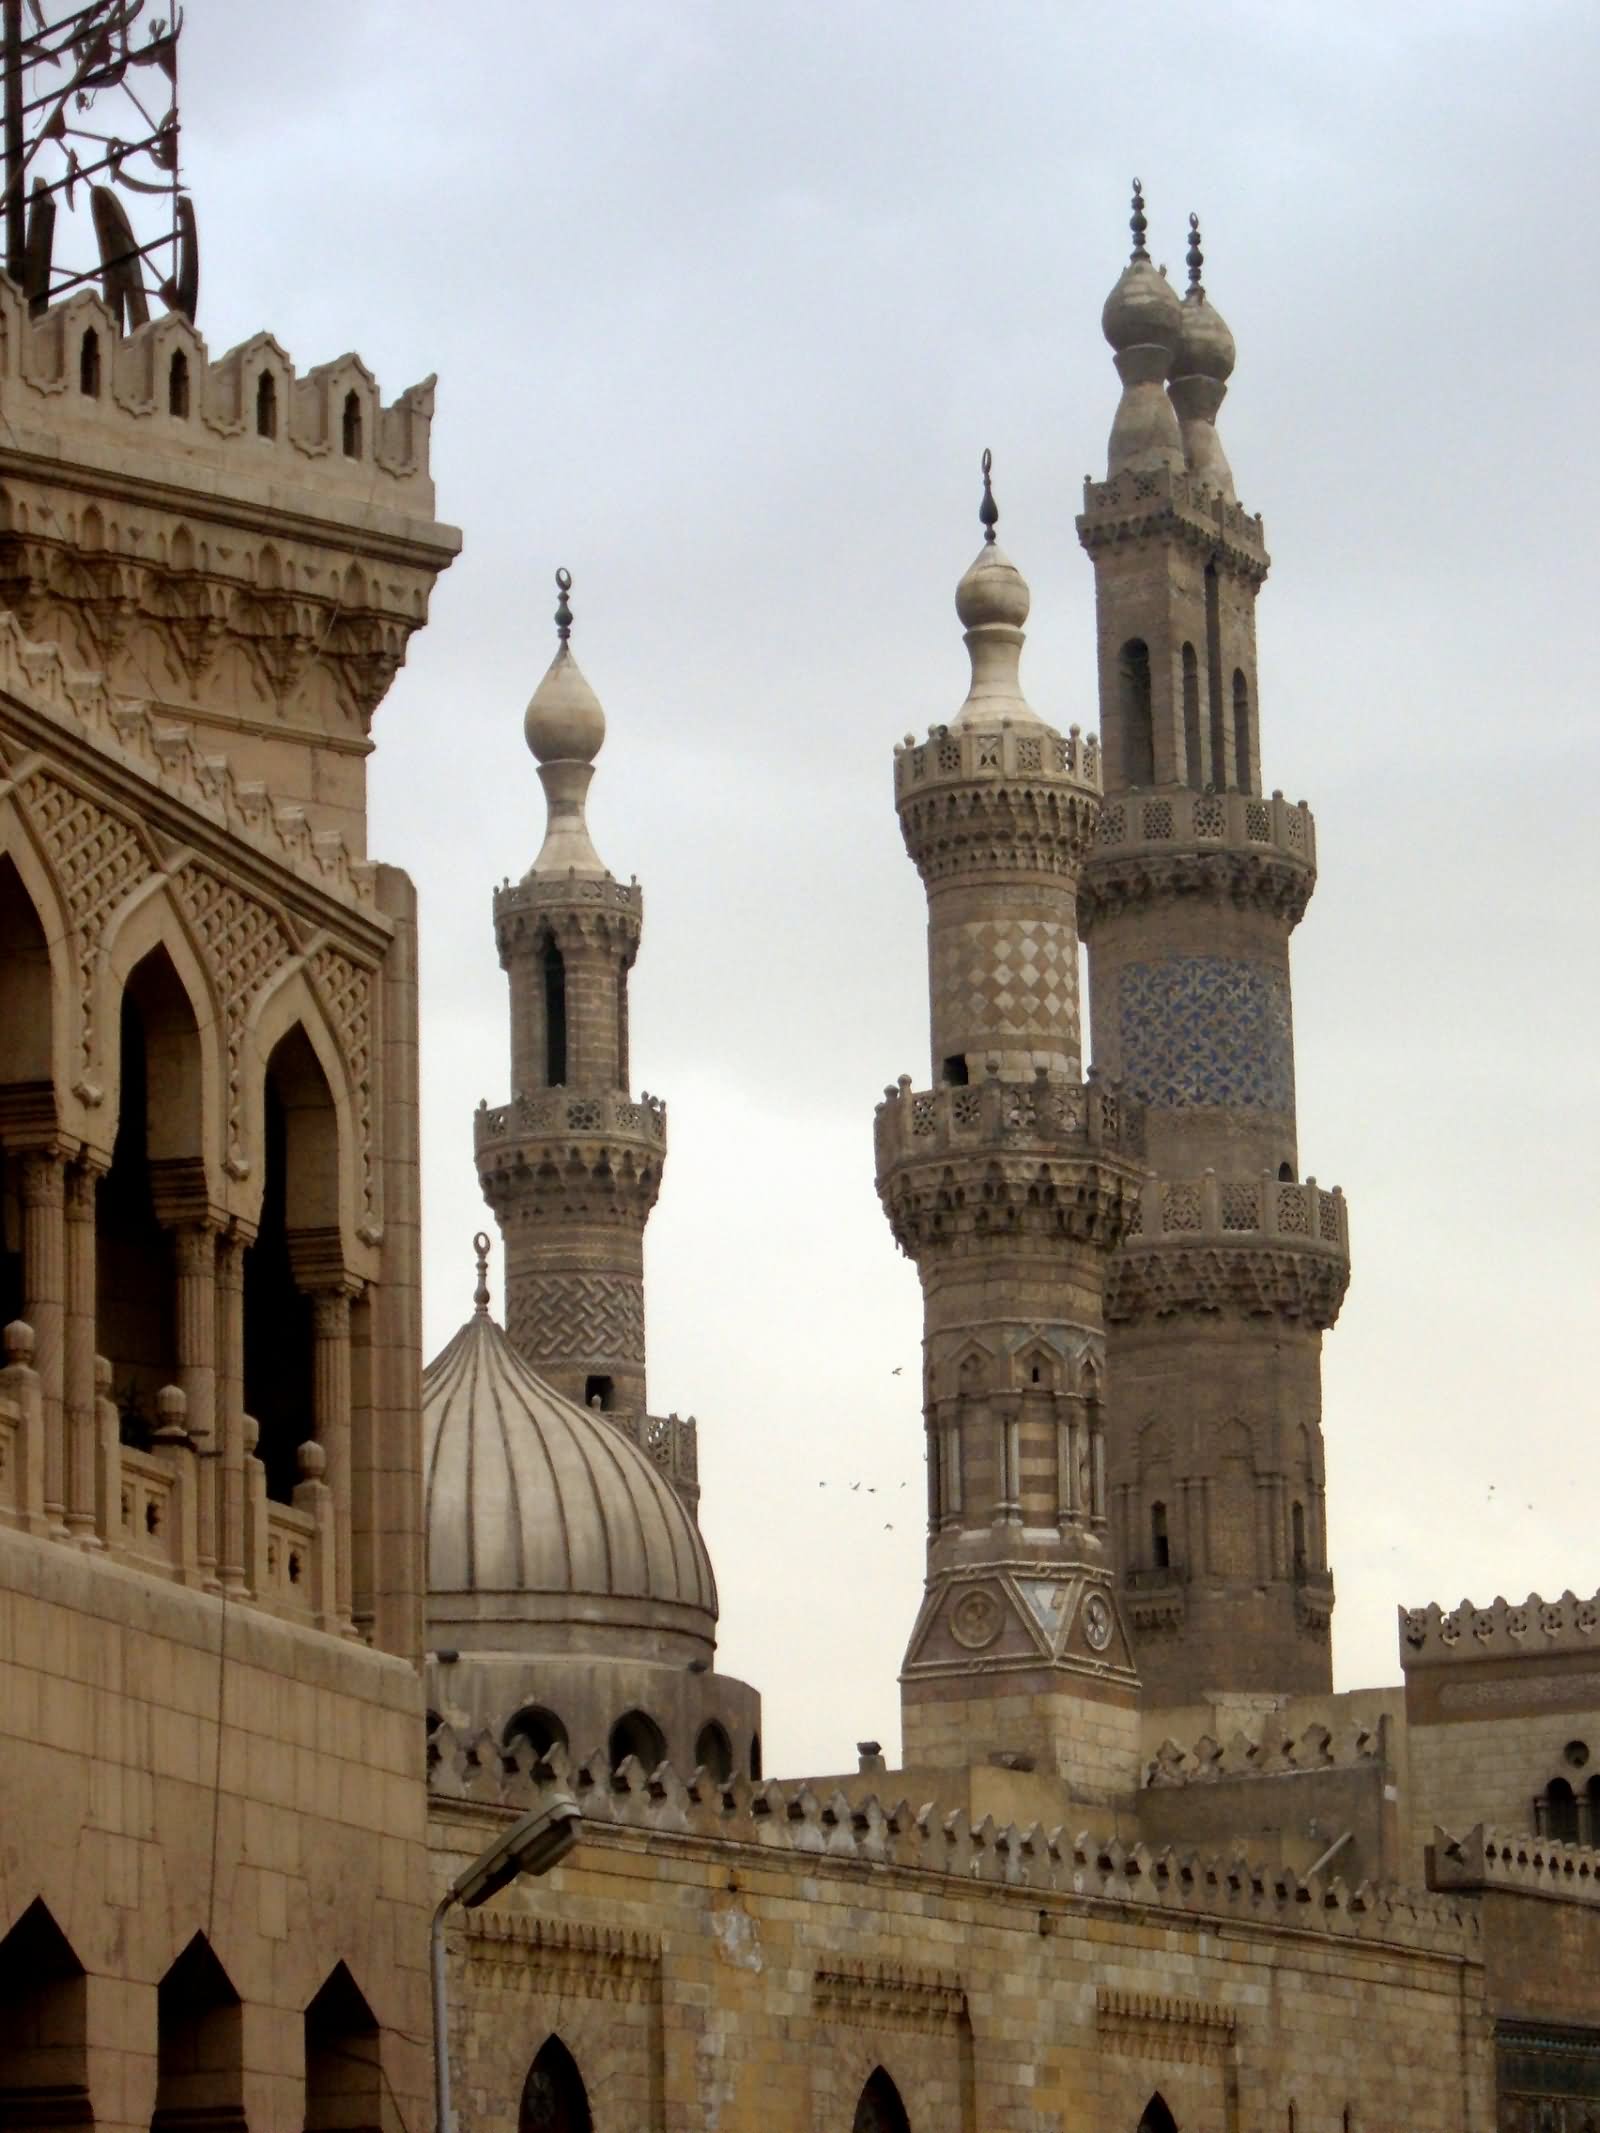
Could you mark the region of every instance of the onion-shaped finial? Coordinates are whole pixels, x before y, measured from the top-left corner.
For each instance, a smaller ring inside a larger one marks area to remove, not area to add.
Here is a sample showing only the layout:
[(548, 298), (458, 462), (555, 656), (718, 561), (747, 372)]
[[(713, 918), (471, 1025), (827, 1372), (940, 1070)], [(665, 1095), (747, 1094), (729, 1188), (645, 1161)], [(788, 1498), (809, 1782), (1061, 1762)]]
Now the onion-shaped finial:
[(984, 540), (987, 545), (993, 545), (996, 540), (996, 528), (999, 516), (998, 506), (994, 498), (991, 479), (992, 457), (990, 450), (986, 447), (982, 455), (981, 464), (983, 479), (983, 492), (979, 513), (980, 522), (984, 529)]
[(1133, 179), (1132, 210), (1129, 226), (1134, 238), (1134, 245), (1130, 256), (1133, 261), (1147, 261), (1149, 257), (1145, 241), (1145, 234), (1148, 226), (1141, 180), (1137, 176)]
[(484, 1316), (488, 1314), (490, 1299), (487, 1274), (490, 1245), (488, 1234), (481, 1231), (475, 1235), (473, 1241), (477, 1267), (477, 1282), (473, 1298), (476, 1314)]
[(555, 616), (559, 641), (564, 644), (570, 641), (573, 618), (568, 599), (572, 584), (571, 572), (564, 568), (558, 568), (555, 573), (555, 580), (558, 590), (558, 603)]
[(1189, 216), (1189, 238), (1186, 256), (1189, 288), (1198, 296), (1203, 297), (1205, 293), (1201, 279), (1204, 260), (1198, 216), (1192, 211)]

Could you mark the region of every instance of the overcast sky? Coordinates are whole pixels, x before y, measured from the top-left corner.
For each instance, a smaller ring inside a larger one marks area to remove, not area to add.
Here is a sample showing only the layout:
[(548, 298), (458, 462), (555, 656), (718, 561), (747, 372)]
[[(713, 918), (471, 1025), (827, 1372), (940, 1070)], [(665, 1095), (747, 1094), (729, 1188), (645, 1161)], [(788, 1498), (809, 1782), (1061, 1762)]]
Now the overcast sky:
[(764, 1690), (769, 1769), (847, 1768), (859, 1737), (898, 1746), (897, 1666), (921, 1586), (920, 1292), (875, 1203), (870, 1124), (885, 1083), (928, 1073), (924, 903), (892, 810), (892, 743), (958, 707), (967, 671), (951, 593), (977, 546), (978, 453), (993, 447), (1004, 543), (1034, 587), (1025, 683), (1052, 723), (1094, 725), (1092, 573), (1073, 532), (1083, 474), (1100, 471), (1117, 389), (1098, 313), (1126, 255), (1129, 177), (1146, 181), (1153, 253), (1181, 280), (1186, 213), (1202, 214), (1208, 288), (1240, 347), (1221, 427), (1244, 502), (1263, 513), (1275, 567), (1259, 605), (1264, 782), (1315, 808), (1322, 881), (1293, 949), (1302, 1168), (1350, 1195), (1355, 1277), (1324, 1366), (1338, 1685), (1397, 1679), (1394, 1605), (1597, 1585), (1594, 713), (1595, 112), (1600, 16), (1587, 0), (1408, 5), (794, 5), (192, 0), (184, 42), (185, 155), (202, 237), (201, 324), (216, 352), (268, 326), (302, 368), (356, 348), (390, 396), (435, 370), (438, 506), (467, 540), (375, 728), (373, 851), (410, 869), (422, 893), (428, 1342), (436, 1349), (471, 1308), (472, 1108), (508, 1094), (506, 996), (491, 937), (491, 884), (532, 861), (544, 818), (521, 711), (553, 651), (551, 572), (574, 571), (575, 648), (610, 720), (590, 815), (606, 863), (644, 883), (647, 925), (633, 993), (634, 1082), (669, 1099), (670, 1160), (647, 1245), (651, 1405), (700, 1417), (704, 1523), (721, 1580), (721, 1665)]

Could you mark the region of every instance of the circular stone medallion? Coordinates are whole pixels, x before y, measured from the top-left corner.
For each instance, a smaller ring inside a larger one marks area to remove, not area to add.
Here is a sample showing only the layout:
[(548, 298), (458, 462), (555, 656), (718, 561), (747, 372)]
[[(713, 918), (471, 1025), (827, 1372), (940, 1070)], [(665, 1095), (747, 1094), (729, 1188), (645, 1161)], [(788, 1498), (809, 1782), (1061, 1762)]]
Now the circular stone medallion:
[(1092, 1593), (1085, 1602), (1083, 1612), (1084, 1639), (1095, 1652), (1104, 1652), (1111, 1642), (1113, 1633), (1113, 1618), (1109, 1603), (1101, 1593)]
[(989, 1588), (977, 1587), (967, 1591), (955, 1604), (949, 1616), (950, 1632), (957, 1642), (968, 1650), (980, 1650), (993, 1643), (999, 1635), (1002, 1624), (1002, 1609), (994, 1593)]

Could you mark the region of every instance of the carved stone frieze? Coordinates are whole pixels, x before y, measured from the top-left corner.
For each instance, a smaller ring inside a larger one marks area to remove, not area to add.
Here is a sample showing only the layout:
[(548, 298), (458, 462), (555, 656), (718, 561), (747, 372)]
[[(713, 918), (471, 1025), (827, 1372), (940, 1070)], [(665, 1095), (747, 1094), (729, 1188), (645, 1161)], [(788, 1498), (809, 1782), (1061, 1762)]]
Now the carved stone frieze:
[(653, 1999), (659, 1991), (661, 1952), (659, 1941), (652, 1935), (606, 1927), (480, 1910), (464, 1913), (467, 1958), (479, 1987), (513, 1993), (588, 1997), (615, 2002), (635, 2002)]
[(1086, 864), (1078, 886), (1078, 928), (1087, 941), (1098, 923), (1164, 902), (1188, 899), (1264, 912), (1292, 929), (1304, 915), (1316, 883), (1315, 868), (1284, 851), (1245, 849), (1146, 850), (1095, 855)]
[(968, 2003), (958, 1975), (938, 1969), (837, 1960), (813, 1973), (812, 2010), (820, 2020), (851, 2027), (934, 2030), (966, 2019)]
[(1099, 812), (1099, 796), (1076, 785), (994, 781), (906, 790), (899, 795), (900, 820), (907, 850), (926, 885), (965, 873), (1075, 876), (1089, 853)]
[(147, 838), (88, 794), (41, 769), (25, 780), (20, 798), (42, 841), (63, 891), (73, 932), (80, 1007), (80, 1074), (87, 1074), (96, 1051), (97, 1037), (93, 1022), (94, 978), (104, 926), (115, 910), (150, 874), (155, 864)]
[(1134, 1245), (1115, 1253), (1107, 1269), (1105, 1312), (1109, 1324), (1186, 1314), (1213, 1315), (1230, 1311), (1248, 1317), (1275, 1316), (1323, 1330), (1334, 1325), (1349, 1279), (1349, 1257), (1320, 1246), (1297, 1247), (1287, 1238), (1272, 1244)]
[(1099, 1153), (1006, 1153), (980, 1149), (900, 1156), (878, 1171), (878, 1192), (898, 1245), (913, 1259), (930, 1249), (959, 1252), (983, 1249), (999, 1235), (1072, 1241), (1107, 1248), (1119, 1242), (1137, 1205), (1143, 1175), (1130, 1161)]
[(621, 1274), (578, 1272), (542, 1273), (517, 1270), (508, 1284), (507, 1334), (516, 1348), (539, 1364), (573, 1362), (595, 1367), (606, 1362), (645, 1365), (644, 1299), (641, 1282)]
[(1096, 2018), (1099, 2035), (1113, 2050), (1184, 2063), (1220, 2064), (1230, 2056), (1236, 2040), (1237, 2018), (1233, 2009), (1223, 2004), (1172, 1995), (1143, 1993), (1101, 1985), (1096, 1991)]

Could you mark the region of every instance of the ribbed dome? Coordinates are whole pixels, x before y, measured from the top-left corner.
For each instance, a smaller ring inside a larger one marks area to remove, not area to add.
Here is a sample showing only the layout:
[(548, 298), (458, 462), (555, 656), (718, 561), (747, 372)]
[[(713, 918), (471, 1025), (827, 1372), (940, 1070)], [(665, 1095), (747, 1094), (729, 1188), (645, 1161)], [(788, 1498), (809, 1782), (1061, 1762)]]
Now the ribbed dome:
[(472, 1623), (580, 1628), (596, 1651), (613, 1649), (618, 1628), (632, 1638), (649, 1626), (706, 1642), (713, 1639), (718, 1600), (709, 1556), (690, 1512), (644, 1452), (603, 1414), (585, 1412), (542, 1383), (482, 1306), (423, 1374), (423, 1413), (430, 1619)]

